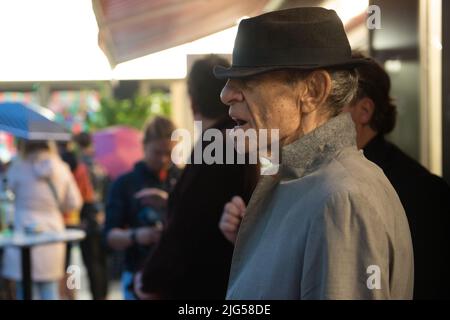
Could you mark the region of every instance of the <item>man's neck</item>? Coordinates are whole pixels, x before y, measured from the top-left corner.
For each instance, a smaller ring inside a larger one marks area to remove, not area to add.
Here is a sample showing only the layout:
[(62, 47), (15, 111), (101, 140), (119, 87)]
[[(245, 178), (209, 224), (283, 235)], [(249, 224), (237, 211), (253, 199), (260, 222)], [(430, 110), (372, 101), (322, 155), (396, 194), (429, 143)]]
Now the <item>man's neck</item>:
[(320, 114), (316, 112), (302, 117), (300, 126), (295, 134), (285, 138), (284, 140), (280, 140), (280, 147), (290, 144), (299, 139), (303, 136), (313, 131), (331, 119), (323, 115), (318, 115)]
[(370, 128), (363, 128), (361, 131), (360, 129), (358, 133), (357, 131), (357, 145), (358, 149), (362, 149), (365, 148), (366, 145), (376, 137), (378, 133)]

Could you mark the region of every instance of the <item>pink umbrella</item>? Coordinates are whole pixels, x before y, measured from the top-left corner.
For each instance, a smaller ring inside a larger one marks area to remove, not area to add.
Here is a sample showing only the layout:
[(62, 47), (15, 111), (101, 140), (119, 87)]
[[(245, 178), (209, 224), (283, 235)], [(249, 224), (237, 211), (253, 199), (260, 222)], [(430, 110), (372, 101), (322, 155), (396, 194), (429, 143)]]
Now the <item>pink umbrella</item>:
[(135, 129), (122, 126), (117, 126), (98, 131), (93, 135), (93, 139), (95, 150), (95, 160), (104, 167), (110, 177), (113, 179), (117, 178), (118, 176), (131, 170), (136, 162), (143, 158), (142, 133)]

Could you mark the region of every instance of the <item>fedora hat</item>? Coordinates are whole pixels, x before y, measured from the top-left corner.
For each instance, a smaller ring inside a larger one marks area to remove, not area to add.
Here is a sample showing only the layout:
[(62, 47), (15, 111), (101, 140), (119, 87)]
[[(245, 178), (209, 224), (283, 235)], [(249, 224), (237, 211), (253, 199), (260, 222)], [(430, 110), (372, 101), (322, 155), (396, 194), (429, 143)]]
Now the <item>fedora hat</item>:
[(232, 66), (228, 68), (221, 66), (214, 67), (214, 73), (217, 78), (241, 78), (281, 69), (298, 69), (309, 70), (330, 67), (352, 68), (368, 60), (352, 58), (351, 48), (342, 23), (335, 11), (317, 7), (302, 7), (271, 12), (247, 19), (242, 20), (239, 25), (232, 56)]

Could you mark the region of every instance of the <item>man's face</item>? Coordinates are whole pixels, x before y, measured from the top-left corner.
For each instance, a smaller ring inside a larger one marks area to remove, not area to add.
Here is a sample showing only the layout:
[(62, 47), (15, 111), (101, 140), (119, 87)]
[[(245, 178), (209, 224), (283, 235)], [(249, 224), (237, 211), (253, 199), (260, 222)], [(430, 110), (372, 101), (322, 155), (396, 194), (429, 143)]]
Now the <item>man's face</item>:
[(157, 140), (149, 142), (144, 145), (144, 160), (147, 166), (151, 169), (155, 171), (159, 171), (163, 169), (167, 169), (171, 163), (171, 153), (174, 146), (174, 142), (170, 140), (163, 139), (161, 140)]
[(300, 124), (300, 111), (298, 105), (298, 92), (286, 80), (286, 73), (283, 71), (272, 72), (243, 79), (229, 79), (221, 93), (221, 98), (222, 102), (230, 106), (229, 112), (230, 116), (237, 124), (235, 129), (242, 129), (245, 131), (251, 129), (257, 130), (262, 129), (279, 129), (279, 134), (280, 146), (297, 135)]

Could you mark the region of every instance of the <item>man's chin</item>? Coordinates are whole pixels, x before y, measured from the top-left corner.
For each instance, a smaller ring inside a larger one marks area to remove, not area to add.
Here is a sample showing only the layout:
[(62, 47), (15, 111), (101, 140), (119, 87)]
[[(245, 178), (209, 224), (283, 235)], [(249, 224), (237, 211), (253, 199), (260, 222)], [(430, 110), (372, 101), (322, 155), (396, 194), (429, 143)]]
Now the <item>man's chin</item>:
[(247, 133), (248, 130), (254, 130), (256, 133), (256, 129), (252, 127), (249, 123), (244, 124), (246, 125), (236, 126), (231, 129), (230, 133), (233, 134), (237, 134), (239, 132)]

